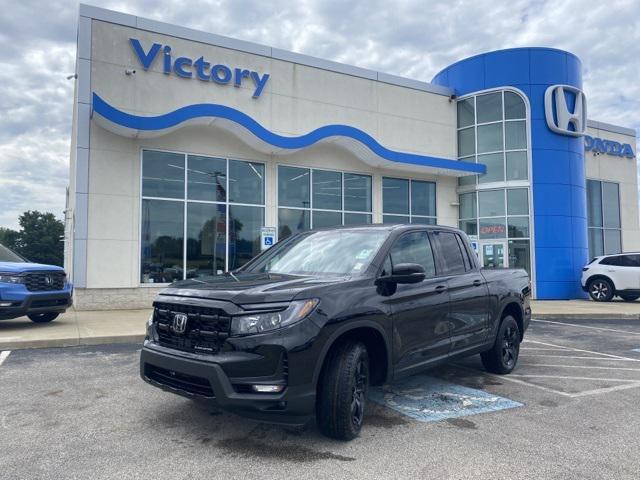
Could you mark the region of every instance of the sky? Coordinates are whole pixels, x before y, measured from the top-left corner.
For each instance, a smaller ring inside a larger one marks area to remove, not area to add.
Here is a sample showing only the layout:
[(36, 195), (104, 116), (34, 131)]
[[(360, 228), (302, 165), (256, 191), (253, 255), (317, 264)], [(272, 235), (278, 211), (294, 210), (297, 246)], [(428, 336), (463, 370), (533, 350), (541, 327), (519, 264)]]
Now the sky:
[[(465, 57), (492, 50), (522, 46), (548, 46), (568, 50), (582, 58), (584, 87), (588, 102), (589, 118), (634, 128), (640, 135), (640, 0), (591, 1), (587, 0), (455, 0), (443, 1), (421, 0), (330, 0), (320, 1), (270, 0), (145, 0), (109, 1), (87, 0), (93, 5), (393, 74), (429, 82), (441, 68)], [(0, 5), (5, 5), (0, 16), (0, 227), (18, 228), (18, 215), (27, 210), (50, 211), (62, 220), (68, 183), (69, 147), (73, 100), (73, 81), (66, 78), (75, 71), (76, 34), (79, 3), (74, 1), (0, 0)]]

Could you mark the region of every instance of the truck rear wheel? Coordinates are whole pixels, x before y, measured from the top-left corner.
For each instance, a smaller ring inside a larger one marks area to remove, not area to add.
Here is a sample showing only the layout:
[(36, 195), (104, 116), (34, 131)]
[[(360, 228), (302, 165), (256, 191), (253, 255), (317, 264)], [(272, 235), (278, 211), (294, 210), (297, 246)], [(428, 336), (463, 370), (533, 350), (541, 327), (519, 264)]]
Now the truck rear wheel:
[(50, 312), (49, 313), (29, 314), (28, 317), (30, 320), (36, 323), (47, 323), (52, 321), (58, 317), (60, 313), (56, 313)]
[(319, 428), (325, 436), (342, 440), (351, 440), (359, 435), (364, 418), (366, 398), (369, 381), (369, 364), (368, 353), (365, 346), (361, 343), (356, 341), (347, 341), (337, 345), (331, 350), (323, 368), (322, 374), (318, 387), (318, 391), (316, 415)]
[(491, 349), (481, 353), (482, 362), (486, 370), (492, 373), (501, 374), (506, 374), (511, 373), (516, 366), (519, 354), (520, 338), (520, 334), (517, 322), (512, 316), (505, 316), (502, 321), (494, 344)]

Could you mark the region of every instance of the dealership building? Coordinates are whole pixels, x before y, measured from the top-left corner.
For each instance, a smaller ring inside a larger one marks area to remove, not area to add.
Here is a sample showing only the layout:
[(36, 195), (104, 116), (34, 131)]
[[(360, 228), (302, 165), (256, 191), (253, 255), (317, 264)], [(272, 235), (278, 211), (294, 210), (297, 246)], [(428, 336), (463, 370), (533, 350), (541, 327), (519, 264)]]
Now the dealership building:
[(81, 309), (147, 307), (161, 286), (180, 279), (219, 274), (238, 268), (271, 243), (303, 230), (328, 226), (379, 223), (435, 224), (460, 227), (471, 237), (482, 264), (488, 267), (523, 267), (530, 273), (536, 299), (581, 299), (580, 271), (593, 255), (640, 250), (636, 145), (635, 130), (586, 118), (588, 100), (582, 90), (582, 62), (572, 53), (550, 48), (518, 48), (485, 53), (459, 61), (436, 74), (430, 82), (409, 79), (81, 4), (78, 26), (75, 93), (65, 240), (65, 266), (75, 285), (76, 305)]

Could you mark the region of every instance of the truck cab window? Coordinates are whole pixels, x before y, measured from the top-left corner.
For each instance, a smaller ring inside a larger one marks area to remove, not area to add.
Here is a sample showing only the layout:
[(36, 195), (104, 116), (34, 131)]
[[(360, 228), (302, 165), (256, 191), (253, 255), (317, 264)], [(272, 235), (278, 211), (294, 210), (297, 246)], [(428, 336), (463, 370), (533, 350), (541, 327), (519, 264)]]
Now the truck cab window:
[(437, 232), (436, 237), (438, 240), (441, 260), (444, 270), (443, 274), (451, 275), (464, 274), (466, 270), (464, 259), (456, 234), (448, 232)]
[(424, 267), (426, 278), (431, 278), (436, 276), (434, 258), (430, 242), (426, 231), (419, 231), (406, 234), (397, 239), (391, 250), (390, 254), (392, 265), (397, 265), (403, 263), (413, 263), (418, 264)]

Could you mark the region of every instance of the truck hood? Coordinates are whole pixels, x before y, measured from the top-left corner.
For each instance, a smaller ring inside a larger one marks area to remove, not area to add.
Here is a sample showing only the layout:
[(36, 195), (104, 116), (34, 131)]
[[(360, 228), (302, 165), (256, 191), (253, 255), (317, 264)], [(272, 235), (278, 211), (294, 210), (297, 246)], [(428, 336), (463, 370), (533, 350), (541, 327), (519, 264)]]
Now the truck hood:
[(15, 273), (22, 273), (34, 271), (64, 271), (64, 269), (58, 266), (49, 265), (33, 263), (19, 262), (0, 262), (0, 272)]
[(226, 274), (214, 277), (199, 278), (177, 282), (160, 292), (160, 296), (166, 295), (228, 301), (238, 304), (291, 301), (302, 292), (310, 293), (324, 286), (334, 285), (338, 282), (347, 280), (349, 277), (320, 277), (289, 275), (265, 273), (235, 273), (234, 275)]

